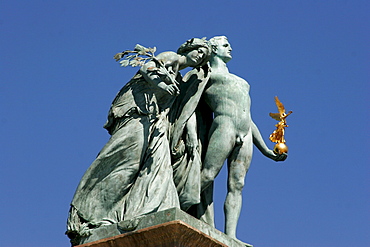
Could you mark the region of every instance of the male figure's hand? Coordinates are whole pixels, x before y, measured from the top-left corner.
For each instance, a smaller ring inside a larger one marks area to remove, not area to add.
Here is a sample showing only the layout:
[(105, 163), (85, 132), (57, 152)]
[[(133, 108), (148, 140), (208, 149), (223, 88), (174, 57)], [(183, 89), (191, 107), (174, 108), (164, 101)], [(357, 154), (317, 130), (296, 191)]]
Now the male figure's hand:
[(287, 156), (287, 153), (283, 153), (281, 154), (275, 154), (276, 156), (274, 160), (277, 161), (282, 161), (286, 160)]
[(286, 160), (287, 156), (287, 153), (284, 153), (280, 154), (276, 153), (272, 150), (268, 150), (267, 154), (264, 155), (266, 156), (273, 160), (279, 162), (277, 161), (282, 161)]

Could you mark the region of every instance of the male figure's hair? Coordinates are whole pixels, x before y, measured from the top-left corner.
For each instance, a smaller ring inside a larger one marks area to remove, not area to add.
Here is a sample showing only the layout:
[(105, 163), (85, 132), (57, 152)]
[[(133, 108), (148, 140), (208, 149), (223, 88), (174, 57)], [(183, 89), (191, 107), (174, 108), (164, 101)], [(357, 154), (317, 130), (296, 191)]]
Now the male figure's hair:
[(226, 40), (226, 41), (228, 40), (226, 36), (216, 36), (214, 37), (209, 40), (209, 44), (212, 48), (212, 50), (217, 47), (217, 41), (220, 40)]

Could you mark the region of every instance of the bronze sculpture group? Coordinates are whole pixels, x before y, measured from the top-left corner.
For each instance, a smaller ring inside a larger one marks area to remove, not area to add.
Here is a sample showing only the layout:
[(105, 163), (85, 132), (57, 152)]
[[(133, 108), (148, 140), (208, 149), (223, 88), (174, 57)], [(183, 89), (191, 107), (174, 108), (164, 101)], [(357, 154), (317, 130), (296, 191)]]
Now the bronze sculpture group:
[[(227, 159), (228, 170), (227, 195), (225, 203), (225, 233), (236, 240), (236, 229), (242, 203), (242, 191), (252, 156), (253, 144), (267, 157), (276, 161), (283, 161), (288, 156), (283, 152), (274, 152), (267, 147), (251, 117), (250, 108), (249, 84), (243, 79), (229, 72), (226, 64), (231, 58), (231, 46), (225, 36), (218, 36), (209, 40), (193, 38), (181, 45), (177, 52), (164, 52), (154, 56), (155, 49), (137, 46), (134, 51), (125, 51), (116, 55), (115, 59), (123, 65), (142, 66), (129, 82), (119, 91), (112, 103), (105, 126), (111, 137), (83, 176), (72, 200), (67, 226), (67, 235), (78, 244), (77, 240), (89, 235), (91, 230), (111, 224), (171, 208), (178, 207), (214, 227), (213, 204), (213, 182)], [(183, 78), (179, 71), (188, 67), (194, 67)]]

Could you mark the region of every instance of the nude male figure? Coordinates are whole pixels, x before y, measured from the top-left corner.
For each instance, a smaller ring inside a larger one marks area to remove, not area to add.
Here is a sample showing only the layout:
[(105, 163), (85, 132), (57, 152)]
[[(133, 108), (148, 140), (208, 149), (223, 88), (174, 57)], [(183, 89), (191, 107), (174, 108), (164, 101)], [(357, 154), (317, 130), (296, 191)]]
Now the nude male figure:
[(231, 237), (236, 239), (236, 229), (242, 205), (242, 191), (244, 184), (244, 180), (249, 168), (252, 156), (253, 144), (267, 157), (276, 161), (282, 161), (286, 159), (287, 154), (277, 155), (267, 147), (256, 125), (252, 120), (250, 111), (251, 101), (249, 94), (250, 85), (245, 80), (233, 74), (229, 73), (226, 63), (231, 60), (231, 47), (225, 35), (211, 38), (210, 43), (212, 48), (212, 52), (210, 60), (211, 70), (211, 78), (204, 92), (204, 97), (214, 114), (214, 119), (210, 129), (209, 140), (209, 145), (207, 149), (202, 171), (201, 176), (201, 187), (203, 191), (212, 183), (220, 171), (226, 159), (228, 160), (228, 172), (227, 197), (224, 205), (225, 217), (225, 233)]

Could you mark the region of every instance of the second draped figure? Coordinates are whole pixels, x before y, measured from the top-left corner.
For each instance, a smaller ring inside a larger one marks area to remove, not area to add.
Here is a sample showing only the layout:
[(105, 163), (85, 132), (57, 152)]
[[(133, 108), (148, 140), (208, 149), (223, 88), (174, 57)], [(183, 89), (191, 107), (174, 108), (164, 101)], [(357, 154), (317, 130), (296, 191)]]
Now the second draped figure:
[[(194, 118), (201, 99), (201, 95), (209, 76), (207, 62), (211, 51), (206, 40), (194, 38), (181, 45), (177, 52), (162, 52), (154, 59), (144, 64), (136, 74), (118, 93), (112, 103), (105, 127), (112, 136), (86, 172), (79, 183), (72, 201), (67, 224), (67, 235), (71, 238), (72, 244), (80, 244), (83, 238), (89, 236), (90, 231), (104, 225), (117, 223), (123, 220), (129, 220), (147, 214), (175, 207), (187, 210), (193, 205), (200, 203), (201, 140), (188, 134), (199, 130), (186, 130), (197, 127), (188, 125), (189, 118)], [(183, 79), (179, 71), (188, 67), (195, 67)]]

